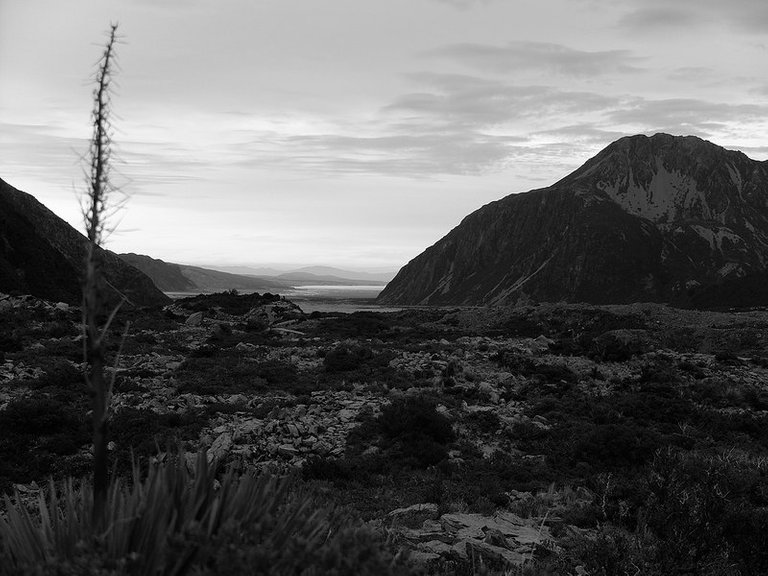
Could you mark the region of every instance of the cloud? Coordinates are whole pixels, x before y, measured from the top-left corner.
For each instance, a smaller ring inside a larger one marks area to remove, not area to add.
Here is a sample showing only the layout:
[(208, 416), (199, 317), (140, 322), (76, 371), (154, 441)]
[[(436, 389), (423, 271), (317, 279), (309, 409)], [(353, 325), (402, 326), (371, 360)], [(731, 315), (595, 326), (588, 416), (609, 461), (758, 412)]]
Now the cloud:
[(522, 139), (514, 136), (492, 135), (469, 130), (450, 133), (393, 134), (375, 137), (352, 136), (335, 134), (287, 136), (274, 143), (279, 145), (271, 154), (263, 151), (263, 139), (259, 139), (258, 146), (262, 149), (239, 162), (243, 165), (277, 167), (319, 175), (370, 174), (406, 177), (420, 179), (449, 174), (458, 175), (477, 174), (498, 169), (519, 152)]
[(704, 66), (689, 66), (687, 67), (679, 67), (671, 71), (667, 76), (671, 80), (680, 82), (691, 83), (695, 82), (699, 83), (706, 82), (710, 83), (719, 77), (715, 70), (713, 68)]
[(620, 18), (618, 23), (620, 27), (626, 28), (635, 31), (665, 30), (671, 28), (676, 28), (688, 26), (695, 26), (700, 24), (706, 22), (706, 18), (701, 15), (698, 11), (682, 9), (678, 7), (672, 7), (664, 6), (660, 7), (641, 8), (632, 11)]
[(688, 98), (678, 98), (654, 100), (638, 98), (628, 103), (624, 108), (611, 112), (608, 116), (609, 120), (619, 124), (640, 126), (650, 130), (668, 131), (675, 133), (689, 133), (693, 131), (705, 136), (724, 131), (737, 124), (760, 122), (768, 117), (768, 106), (752, 104), (736, 104), (720, 103)]
[[(676, 0), (673, 8), (668, 0), (634, 0), (623, 3), (631, 9), (617, 21), (620, 27), (634, 31), (647, 31), (652, 32), (673, 27), (696, 27), (704, 25), (728, 25), (750, 33), (764, 34), (768, 28), (768, 4), (763, 0), (732, 0), (725, 2), (718, 0)], [(604, 5), (616, 6), (614, 1), (603, 0)]]
[(464, 10), (478, 6), (485, 6), (496, 0), (432, 0), (439, 4), (443, 4), (447, 5)]
[(643, 60), (627, 50), (588, 51), (578, 50), (554, 43), (523, 41), (513, 41), (504, 46), (473, 43), (461, 43), (444, 46), (424, 53), (428, 56), (454, 60), (477, 69), (508, 73), (529, 70), (553, 72), (564, 76), (577, 77), (592, 77), (615, 73), (630, 73), (642, 70), (637, 66)]
[(542, 114), (552, 115), (557, 114), (586, 113), (616, 106), (618, 102), (616, 98), (592, 92), (562, 90), (554, 87), (531, 85), (517, 85), (469, 76), (431, 73), (409, 74), (411, 79), (419, 82), (430, 90), (403, 95), (386, 107), (386, 111), (402, 114), (411, 119), (411, 125), (419, 119), (430, 122), (437, 126), (487, 128)]
[(475, 175), (503, 171), (522, 159), (532, 163), (551, 158), (541, 151), (521, 126), (538, 124), (543, 116), (551, 123), (573, 124), (573, 118), (591, 114), (600, 115), (621, 105), (621, 100), (595, 93), (563, 90), (545, 86), (516, 85), (467, 75), (423, 72), (406, 75), (408, 79), (422, 90), (401, 95), (382, 108), (374, 119), (367, 123), (343, 122), (321, 133), (288, 133), (276, 131), (253, 131), (246, 146), (233, 146), (232, 155), (240, 165), (269, 167), (322, 175), (371, 174), (421, 179), (449, 175)]
[(627, 132), (608, 128), (601, 127), (599, 123), (578, 123), (580, 124), (565, 125), (550, 129), (532, 133), (531, 136), (535, 138), (543, 137), (571, 143), (595, 144), (604, 146), (624, 136), (631, 135)]

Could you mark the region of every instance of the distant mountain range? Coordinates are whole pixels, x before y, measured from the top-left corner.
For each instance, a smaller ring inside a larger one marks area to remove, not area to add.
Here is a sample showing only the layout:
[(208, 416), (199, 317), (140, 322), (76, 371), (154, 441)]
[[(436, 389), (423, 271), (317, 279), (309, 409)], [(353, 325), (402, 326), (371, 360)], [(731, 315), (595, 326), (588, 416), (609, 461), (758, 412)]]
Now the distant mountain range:
[[(81, 276), (85, 254), (86, 238), (29, 194), (20, 191), (0, 179), (0, 292), (25, 293), (51, 300), (79, 303), (81, 299)], [(260, 269), (240, 267), (244, 274), (162, 261), (149, 256), (130, 253), (117, 255), (109, 251), (103, 251), (105, 276), (113, 289), (113, 297), (123, 294), (138, 306), (169, 302), (164, 292), (211, 292), (235, 289), (236, 290), (283, 293), (297, 285), (306, 284), (381, 285), (395, 275), (351, 271), (328, 267), (306, 267), (294, 270)]]
[[(87, 243), (87, 239), (65, 221), (57, 216), (32, 196), (17, 189), (0, 179), (0, 292), (29, 294), (50, 300), (77, 303), (81, 302), (81, 273), (83, 269)], [(110, 286), (106, 297), (115, 300), (124, 294), (132, 304), (141, 306), (166, 303), (168, 299), (152, 282), (147, 276), (126, 263), (110, 251), (102, 251), (104, 275)]]
[(539, 301), (578, 301), (594, 303), (661, 302), (700, 307), (768, 305), (768, 162), (754, 161), (740, 152), (727, 150), (698, 138), (659, 134), (649, 137), (641, 135), (623, 138), (614, 142), (574, 172), (548, 188), (507, 196), (468, 215), (455, 229), (402, 268), (377, 299), (382, 304), (506, 304), (526, 296)]
[(234, 274), (199, 267), (170, 263), (144, 255), (129, 253), (119, 255), (126, 262), (140, 270), (152, 279), (156, 286), (165, 292), (211, 292), (229, 290), (240, 290), (264, 292), (276, 292), (283, 291), (290, 287), (290, 283), (274, 278), (266, 278)]
[(298, 282), (305, 283), (309, 282), (350, 284), (355, 283), (363, 285), (379, 285), (387, 283), (395, 277), (395, 271), (375, 272), (356, 271), (326, 266), (309, 266), (286, 270), (269, 267), (259, 267), (235, 266), (229, 267), (209, 266), (214, 269), (237, 274), (264, 277), (275, 277), (296, 283)]

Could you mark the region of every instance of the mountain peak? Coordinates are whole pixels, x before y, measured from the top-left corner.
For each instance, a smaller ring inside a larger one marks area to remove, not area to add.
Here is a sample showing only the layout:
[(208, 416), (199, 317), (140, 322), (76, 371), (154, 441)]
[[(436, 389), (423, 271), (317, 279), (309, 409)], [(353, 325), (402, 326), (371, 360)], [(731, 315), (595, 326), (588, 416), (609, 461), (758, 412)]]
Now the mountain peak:
[(457, 228), (402, 269), (379, 297), (385, 303), (480, 304), (510, 301), (524, 293), (538, 299), (584, 301), (600, 303), (637, 301), (682, 301), (701, 288), (752, 274), (768, 272), (768, 173), (765, 162), (753, 161), (741, 152), (728, 150), (697, 137), (663, 134), (626, 136), (612, 143), (585, 164), (549, 188), (509, 196), (485, 206), (463, 220)]

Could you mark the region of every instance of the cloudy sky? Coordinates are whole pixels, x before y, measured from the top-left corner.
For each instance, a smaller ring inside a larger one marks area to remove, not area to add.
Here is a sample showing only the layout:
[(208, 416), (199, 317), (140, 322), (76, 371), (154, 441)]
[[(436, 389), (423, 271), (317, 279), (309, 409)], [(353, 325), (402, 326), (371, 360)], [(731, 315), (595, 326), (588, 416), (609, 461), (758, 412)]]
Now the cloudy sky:
[(82, 229), (76, 190), (83, 188), (80, 158), (88, 147), (91, 77), (110, 23), (119, 22), (119, 85), (114, 100), (119, 179), (130, 199), (107, 246), (113, 250), (139, 252), (174, 262), (216, 265), (283, 263), (326, 264), (372, 269), (397, 269), (448, 232), (468, 213), (492, 200), (555, 182), (619, 136), (637, 133), (694, 134), (762, 160), (768, 156), (768, 2), (761, 0), (322, 0), (0, 0), (0, 178), (34, 195), (63, 218)]

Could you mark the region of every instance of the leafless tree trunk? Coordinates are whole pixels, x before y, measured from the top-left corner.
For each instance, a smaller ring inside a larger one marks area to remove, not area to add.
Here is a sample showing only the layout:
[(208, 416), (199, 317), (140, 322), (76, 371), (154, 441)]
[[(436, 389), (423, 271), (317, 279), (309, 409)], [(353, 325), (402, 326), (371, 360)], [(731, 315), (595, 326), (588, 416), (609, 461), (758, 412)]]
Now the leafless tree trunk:
[(110, 165), (112, 146), (110, 118), (111, 108), (111, 85), (114, 68), (114, 48), (117, 41), (117, 24), (113, 24), (110, 29), (108, 41), (97, 68), (93, 98), (92, 126), (93, 130), (88, 157), (87, 192), (84, 196), (83, 211), (88, 240), (83, 291), (83, 305), (84, 353), (86, 365), (86, 380), (92, 396), (94, 465), (93, 470), (94, 505), (94, 520), (99, 522), (103, 519), (109, 481), (108, 474), (108, 413), (114, 377), (108, 379), (105, 373), (105, 341), (109, 327), (121, 304), (117, 304), (108, 314), (105, 299), (100, 246), (103, 240), (108, 217), (113, 207), (109, 202), (109, 194), (115, 190), (110, 178)]

